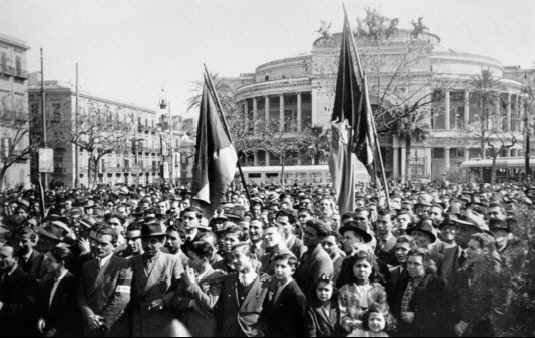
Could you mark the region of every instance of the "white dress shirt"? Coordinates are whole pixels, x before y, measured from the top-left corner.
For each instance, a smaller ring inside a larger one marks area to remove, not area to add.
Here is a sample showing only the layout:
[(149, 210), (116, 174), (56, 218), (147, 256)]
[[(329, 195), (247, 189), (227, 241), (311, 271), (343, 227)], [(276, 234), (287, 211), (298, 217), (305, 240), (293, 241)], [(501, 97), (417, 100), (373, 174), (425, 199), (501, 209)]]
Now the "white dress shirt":
[(64, 278), (68, 271), (69, 270), (65, 270), (59, 278), (55, 278), (54, 281), (54, 285), (52, 289), (49, 301), (49, 308), (51, 305), (60, 282)]

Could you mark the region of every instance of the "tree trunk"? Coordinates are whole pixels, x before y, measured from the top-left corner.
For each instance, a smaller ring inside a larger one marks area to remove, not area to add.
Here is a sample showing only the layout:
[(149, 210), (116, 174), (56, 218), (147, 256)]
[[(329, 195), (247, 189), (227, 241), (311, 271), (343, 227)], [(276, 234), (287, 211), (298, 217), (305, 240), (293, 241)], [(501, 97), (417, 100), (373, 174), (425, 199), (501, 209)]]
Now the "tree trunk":
[[(481, 106), (482, 108), (480, 122), (481, 120), (481, 155), (481, 159), (486, 159), (485, 143), (487, 124), (486, 107), (486, 103), (483, 97), (481, 100)], [(482, 184), (484, 181), (484, 169), (483, 166), (480, 170), (480, 180)]]
[(283, 190), (285, 185), (284, 179), (285, 163), (283, 156), (281, 156), (281, 183)]
[(493, 155), (493, 160), (491, 170), (491, 186), (495, 186), (496, 182), (496, 166), (497, 158), (499, 154), (499, 152), (498, 152), (494, 154)]
[(5, 185), (4, 178), (7, 172), (7, 169), (4, 165), (0, 171), (0, 192), (4, 192), (5, 190)]
[(411, 161), (410, 157), (411, 153), (411, 139), (412, 138), (408, 137), (405, 139), (406, 147), (406, 161), (405, 180), (407, 182), (409, 182), (411, 178), (410, 175), (411, 171), (410, 169)]

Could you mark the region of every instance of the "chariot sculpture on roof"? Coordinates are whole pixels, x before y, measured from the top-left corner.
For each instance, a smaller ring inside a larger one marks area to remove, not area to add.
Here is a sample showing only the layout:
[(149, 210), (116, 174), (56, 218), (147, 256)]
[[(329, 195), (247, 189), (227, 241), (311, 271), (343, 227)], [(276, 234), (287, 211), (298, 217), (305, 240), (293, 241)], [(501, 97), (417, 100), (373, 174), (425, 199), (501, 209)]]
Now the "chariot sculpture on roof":
[(331, 25), (333, 25), (329, 22), (323, 20), (321, 21), (322, 25), (319, 30), (314, 32), (313, 34), (317, 33), (321, 34), (324, 39), (327, 40), (327, 41), (332, 39), (332, 34), (330, 31)]
[(397, 30), (397, 25), (400, 23), (398, 18), (391, 19), (381, 15), (376, 9), (371, 10), (371, 7), (365, 8), (367, 15), (365, 19), (357, 18), (357, 29), (354, 33), (357, 39), (374, 40), (380, 40), (389, 39), (393, 32)]
[(419, 34), (423, 33), (425, 31), (423, 30), (428, 30), (429, 28), (423, 24), (423, 17), (419, 17), (417, 23), (414, 21), (411, 22), (412, 26), (413, 24), (414, 29), (411, 33), (411, 39), (418, 39)]

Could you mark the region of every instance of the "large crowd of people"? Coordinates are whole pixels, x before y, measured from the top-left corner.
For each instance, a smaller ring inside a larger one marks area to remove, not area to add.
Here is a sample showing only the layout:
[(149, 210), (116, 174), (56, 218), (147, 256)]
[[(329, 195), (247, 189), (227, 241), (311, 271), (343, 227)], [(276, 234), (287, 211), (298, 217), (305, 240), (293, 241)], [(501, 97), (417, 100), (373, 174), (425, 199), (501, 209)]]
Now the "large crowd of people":
[(0, 197), (0, 336), (74, 336), (107, 337), (111, 336), (278, 337), (307, 336), (311, 337), (442, 336), (495, 336), (494, 323), (499, 322), (502, 265), (508, 258), (508, 243), (514, 235), (515, 211), (520, 205), (531, 205), (530, 195), (515, 185), (479, 186), (390, 182), (388, 204), (384, 193), (366, 184), (358, 184), (354, 212), (339, 215), (334, 191), (327, 186), (252, 186), (247, 195), (241, 187), (230, 189), (215, 214), (208, 218), (197, 208), (187, 187), (118, 187), (111, 189), (57, 189), (45, 192), (43, 217), (40, 194), (36, 189), (3, 192)]

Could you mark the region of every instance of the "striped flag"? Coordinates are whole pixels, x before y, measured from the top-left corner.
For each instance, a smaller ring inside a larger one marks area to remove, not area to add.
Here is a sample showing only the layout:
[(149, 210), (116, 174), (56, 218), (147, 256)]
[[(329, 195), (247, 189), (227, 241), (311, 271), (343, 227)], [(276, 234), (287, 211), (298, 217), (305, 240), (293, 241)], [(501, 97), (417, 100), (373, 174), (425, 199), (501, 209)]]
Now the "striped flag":
[(206, 217), (211, 218), (228, 188), (234, 179), (237, 167), (238, 157), (225, 123), (216, 92), (209, 75), (205, 75), (205, 83), (201, 105), (200, 118), (198, 124), (195, 152), (195, 159), (193, 171), (192, 191), (193, 199), (203, 210)]
[(374, 175), (373, 165), (375, 144), (373, 136), (374, 129), (372, 112), (367, 93), (366, 80), (363, 76), (358, 80), (351, 52), (351, 31), (346, 16), (341, 46), (338, 74), (333, 112), (331, 121), (332, 133), (332, 141), (329, 165), (334, 187), (337, 191), (340, 215), (354, 211), (355, 193), (355, 166), (357, 158), (366, 168), (370, 175)]

